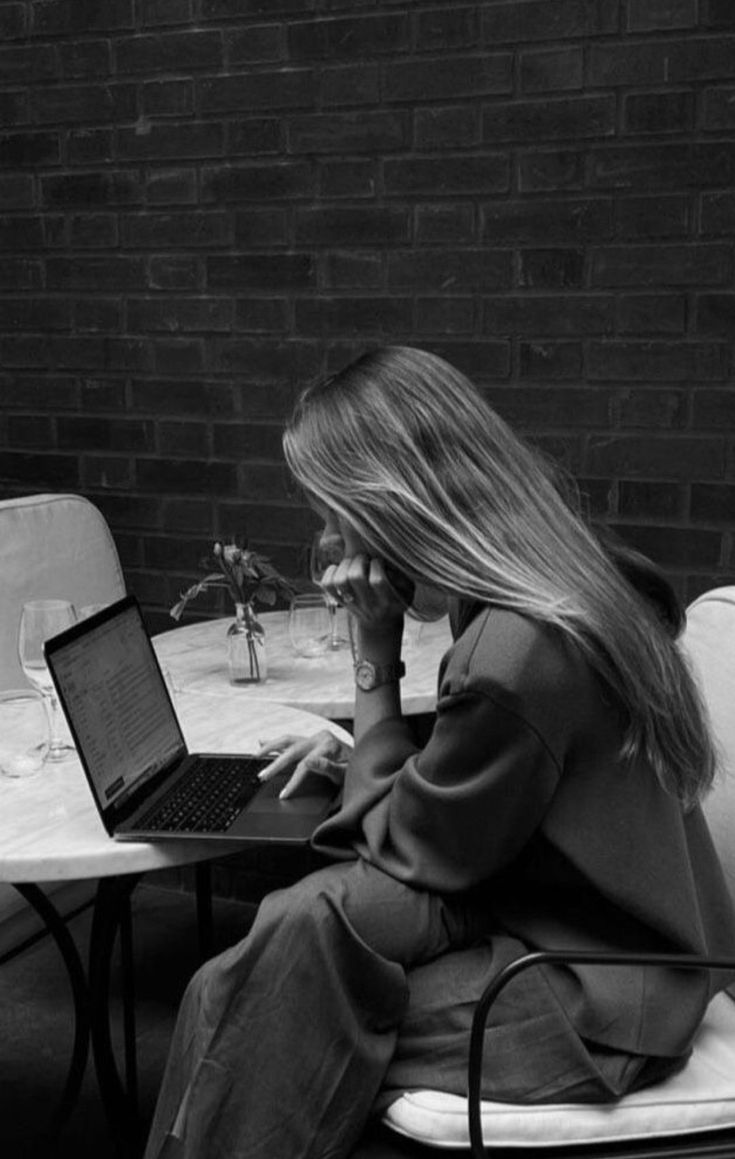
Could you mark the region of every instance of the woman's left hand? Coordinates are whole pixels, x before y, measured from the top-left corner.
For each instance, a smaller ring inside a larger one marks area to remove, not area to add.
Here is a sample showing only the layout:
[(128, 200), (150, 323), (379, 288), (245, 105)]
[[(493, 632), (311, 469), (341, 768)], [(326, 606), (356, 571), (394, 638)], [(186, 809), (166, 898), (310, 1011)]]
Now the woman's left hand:
[(346, 556), (337, 564), (326, 568), (320, 584), (329, 597), (346, 607), (349, 612), (356, 617), (365, 628), (372, 632), (388, 631), (393, 633), (401, 624), (406, 605), (387, 578), (383, 562), (362, 552), (351, 556)]

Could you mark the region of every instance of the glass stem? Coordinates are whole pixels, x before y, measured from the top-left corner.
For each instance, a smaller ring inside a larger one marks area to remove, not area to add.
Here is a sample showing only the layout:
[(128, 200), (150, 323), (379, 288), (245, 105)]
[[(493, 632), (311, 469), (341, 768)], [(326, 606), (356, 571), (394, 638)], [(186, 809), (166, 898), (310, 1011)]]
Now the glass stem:
[(331, 621), (330, 642), (330, 649), (337, 650), (340, 646), (340, 642), (338, 638), (337, 617), (337, 605), (330, 601), (329, 605), (329, 609)]
[(46, 693), (43, 696), (43, 702), (46, 709), (49, 729), (49, 743), (47, 760), (59, 760), (65, 757), (66, 747), (60, 735), (59, 712), (58, 700), (55, 695)]

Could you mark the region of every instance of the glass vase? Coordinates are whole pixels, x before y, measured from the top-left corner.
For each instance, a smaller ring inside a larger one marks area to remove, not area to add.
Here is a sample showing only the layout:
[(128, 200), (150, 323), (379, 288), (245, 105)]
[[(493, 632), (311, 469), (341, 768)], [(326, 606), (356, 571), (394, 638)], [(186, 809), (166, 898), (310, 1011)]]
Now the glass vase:
[(251, 684), (265, 681), (267, 674), (267, 662), (264, 629), (255, 617), (252, 605), (237, 603), (236, 608), (236, 618), (228, 630), (228, 661), (230, 682), (234, 684)]

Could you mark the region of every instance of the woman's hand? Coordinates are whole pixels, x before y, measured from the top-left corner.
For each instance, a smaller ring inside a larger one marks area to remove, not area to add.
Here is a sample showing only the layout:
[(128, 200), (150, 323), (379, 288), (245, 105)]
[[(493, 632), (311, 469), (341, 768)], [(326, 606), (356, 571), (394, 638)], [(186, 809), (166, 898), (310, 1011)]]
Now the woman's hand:
[(280, 772), (293, 767), (293, 774), (279, 794), (279, 799), (286, 799), (294, 794), (309, 774), (321, 775), (340, 786), (343, 782), (351, 748), (336, 738), (330, 731), (325, 729), (307, 737), (285, 734), (271, 741), (263, 742), (257, 756), (261, 757), (275, 753), (279, 754), (257, 775), (262, 782), (268, 781)]
[(402, 625), (402, 620), (405, 609), (405, 600), (397, 592), (387, 577), (383, 561), (376, 557), (369, 557), (364, 551), (351, 555), (346, 555), (339, 563), (329, 566), (323, 574), (321, 585), (327, 595), (341, 604), (371, 633), (385, 631), (394, 634)]

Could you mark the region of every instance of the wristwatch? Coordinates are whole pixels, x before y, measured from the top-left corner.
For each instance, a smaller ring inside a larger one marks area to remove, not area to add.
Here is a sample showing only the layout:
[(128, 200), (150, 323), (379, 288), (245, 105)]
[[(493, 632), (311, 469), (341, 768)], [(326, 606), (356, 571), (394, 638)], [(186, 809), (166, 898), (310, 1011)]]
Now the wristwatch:
[(370, 691), (382, 685), (399, 681), (405, 675), (406, 669), (403, 661), (393, 664), (378, 666), (367, 660), (356, 661), (354, 668), (356, 685), (363, 691)]

